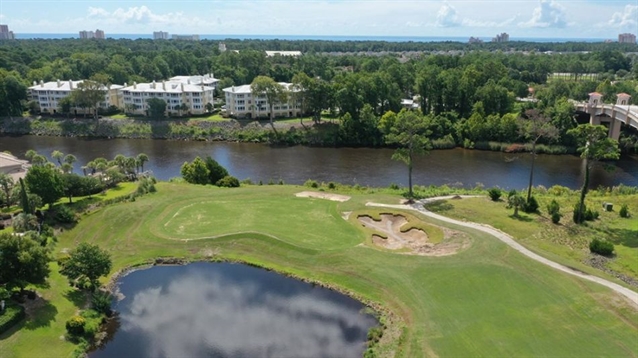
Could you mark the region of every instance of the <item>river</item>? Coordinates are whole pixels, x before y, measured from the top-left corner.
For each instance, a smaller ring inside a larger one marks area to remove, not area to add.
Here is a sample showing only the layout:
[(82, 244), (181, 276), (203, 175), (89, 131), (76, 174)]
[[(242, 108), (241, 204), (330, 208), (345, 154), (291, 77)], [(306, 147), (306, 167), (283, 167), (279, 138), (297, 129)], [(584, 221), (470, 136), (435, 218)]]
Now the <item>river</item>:
[[(26, 136), (12, 137), (0, 137), (0, 151), (8, 151), (22, 159), (26, 150), (33, 149), (48, 157), (54, 149), (67, 154), (74, 154), (79, 160), (75, 170), (81, 173), (80, 166), (97, 157), (113, 158), (117, 153), (129, 156), (145, 153), (151, 158), (145, 169), (151, 169), (158, 179), (167, 180), (180, 175), (181, 165), (197, 156), (203, 157), (209, 155), (227, 168), (230, 174), (240, 179), (249, 178), (255, 182), (282, 181), (292, 184), (303, 184), (308, 178), (319, 181), (382, 187), (392, 184), (407, 185), (407, 168), (403, 163), (391, 160), (392, 149), (348, 148), (319, 148), (299, 146), (289, 147), (272, 147), (264, 144), (217, 142), (199, 142), (131, 139), (100, 139)], [(414, 185), (436, 185), (451, 184), (472, 187), (479, 183), (487, 187), (498, 186), (508, 189), (524, 189), (527, 185), (532, 155), (525, 153), (512, 154), (456, 148), (451, 150), (437, 150), (416, 159), (414, 166)], [(576, 155), (538, 155), (536, 165), (534, 184), (547, 186), (560, 185), (575, 189), (582, 184), (584, 172), (583, 161)], [(614, 171), (606, 171), (600, 163), (591, 172), (591, 187), (625, 185), (638, 186), (638, 156), (625, 156), (613, 164)]]

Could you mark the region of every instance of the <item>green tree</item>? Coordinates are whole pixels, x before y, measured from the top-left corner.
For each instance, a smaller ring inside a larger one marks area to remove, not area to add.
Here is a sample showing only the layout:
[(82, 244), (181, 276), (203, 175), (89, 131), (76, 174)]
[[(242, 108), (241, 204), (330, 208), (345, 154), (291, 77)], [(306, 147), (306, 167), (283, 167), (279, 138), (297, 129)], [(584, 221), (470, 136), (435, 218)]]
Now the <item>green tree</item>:
[(4, 173), (0, 173), (0, 202), (7, 208), (13, 205), (13, 198), (12, 193), (15, 183), (12, 177)]
[(58, 171), (46, 166), (32, 166), (28, 171), (25, 177), (25, 181), (28, 188), (29, 192), (38, 195), (42, 200), (44, 204), (48, 204), (50, 209), (54, 203), (64, 195), (64, 187)]
[(61, 113), (66, 114), (68, 118), (70, 116), (71, 110), (75, 105), (74, 100), (74, 96), (70, 95), (64, 97), (58, 101), (58, 108)]
[(83, 182), (83, 178), (76, 174), (72, 173), (65, 173), (60, 176), (63, 184), (64, 195), (69, 199), (69, 203), (72, 203), (72, 198), (75, 196), (81, 196), (84, 192)]
[[(268, 102), (270, 115), (269, 116), (271, 126), (274, 128), (274, 105), (278, 103), (282, 103), (286, 101), (287, 97), (287, 92), (285, 88), (271, 78), (266, 76), (256, 76), (251, 84), (251, 90), (254, 95), (259, 96), (265, 96)], [(257, 101), (256, 97), (253, 101)]]
[(384, 131), (386, 143), (398, 146), (391, 159), (403, 161), (408, 167), (409, 198), (414, 199), (412, 184), (412, 173), (414, 160), (414, 156), (427, 153), (431, 146), (430, 141), (428, 137), (431, 133), (428, 128), (428, 123), (423, 115), (413, 111), (401, 110), (389, 128), (384, 128), (385, 124), (378, 129)]
[(23, 110), (23, 104), (27, 99), (27, 87), (18, 79), (19, 75), (14, 72), (9, 73), (2, 69), (0, 69), (0, 115), (7, 116), (22, 116)]
[(578, 150), (585, 163), (585, 172), (584, 181), (581, 190), (579, 204), (578, 203), (579, 211), (575, 217), (576, 224), (584, 222), (585, 199), (588, 192), (590, 173), (591, 167), (596, 161), (603, 160), (615, 160), (619, 158), (620, 154), (617, 141), (607, 136), (607, 129), (603, 126), (599, 125), (583, 124), (567, 132), (577, 139), (579, 146)]
[(2, 233), (0, 236), (0, 286), (4, 286), (11, 290), (15, 288), (22, 290), (29, 284), (40, 284), (44, 283), (49, 274), (49, 257), (46, 248), (41, 245), (29, 236), (22, 237), (8, 233)]
[(91, 113), (93, 113), (95, 119), (98, 119), (98, 109), (101, 103), (105, 101), (106, 90), (105, 84), (94, 80), (85, 80), (78, 84), (77, 89), (72, 92), (74, 102), (84, 108), (88, 108)]
[(532, 109), (525, 112), (526, 119), (522, 118), (519, 119), (519, 126), (521, 135), (527, 140), (532, 143), (532, 148), (531, 152), (532, 158), (532, 162), (530, 172), (526, 202), (530, 202), (533, 183), (534, 168), (536, 156), (536, 143), (542, 138), (549, 140), (553, 140), (557, 139), (559, 134), (557, 129), (551, 122), (549, 118), (540, 114), (538, 110)]
[(76, 248), (70, 251), (68, 260), (63, 265), (60, 273), (68, 278), (72, 285), (82, 286), (82, 283), (86, 282), (90, 283), (90, 287), (95, 288), (98, 286), (98, 278), (105, 276), (110, 272), (112, 265), (111, 257), (107, 251), (100, 248), (99, 246), (84, 242), (79, 244)]
[(508, 199), (508, 207), (510, 208), (514, 208), (514, 217), (518, 217), (518, 210), (525, 204), (525, 200), (522, 196), (517, 193), (514, 194), (509, 196)]
[(207, 170), (209, 171), (209, 183), (214, 185), (220, 180), (225, 177), (229, 175), (228, 171), (216, 161), (209, 156), (205, 160)]
[(163, 118), (165, 114), (167, 104), (166, 103), (163, 99), (157, 98), (150, 98), (146, 101), (148, 105), (148, 113), (149, 117), (154, 118)]
[(144, 172), (144, 164), (149, 161), (149, 157), (145, 153), (141, 153), (136, 156), (136, 160), (138, 161), (141, 168), (141, 171)]
[(62, 165), (62, 159), (64, 158), (64, 154), (61, 151), (55, 150), (51, 153), (51, 158), (55, 159), (58, 163), (60, 165)]
[(205, 162), (198, 156), (190, 163), (186, 162), (182, 165), (181, 170), (181, 175), (188, 183), (204, 185), (208, 184), (210, 181), (209, 175), (210, 173)]

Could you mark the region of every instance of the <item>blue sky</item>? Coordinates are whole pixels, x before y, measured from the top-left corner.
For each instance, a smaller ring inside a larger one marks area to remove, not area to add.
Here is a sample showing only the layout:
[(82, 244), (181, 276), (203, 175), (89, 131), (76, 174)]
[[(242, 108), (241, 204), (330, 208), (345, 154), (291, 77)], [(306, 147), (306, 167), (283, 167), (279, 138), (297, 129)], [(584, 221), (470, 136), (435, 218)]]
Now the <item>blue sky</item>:
[(508, 32), (513, 40), (517, 37), (570, 38), (617, 38), (618, 33), (625, 32), (638, 33), (638, 0), (476, 0), (472, 1), (452, 0), (327, 0), (317, 1), (295, 0), (181, 0), (177, 1), (155, 0), (140, 1), (130, 0), (91, 1), (83, 0), (0, 0), (0, 23), (7, 24), (15, 33), (76, 33), (80, 30), (103, 29), (107, 34), (148, 33), (161, 30), (179, 34), (298, 35), (389, 36), (493, 36), (497, 33)]

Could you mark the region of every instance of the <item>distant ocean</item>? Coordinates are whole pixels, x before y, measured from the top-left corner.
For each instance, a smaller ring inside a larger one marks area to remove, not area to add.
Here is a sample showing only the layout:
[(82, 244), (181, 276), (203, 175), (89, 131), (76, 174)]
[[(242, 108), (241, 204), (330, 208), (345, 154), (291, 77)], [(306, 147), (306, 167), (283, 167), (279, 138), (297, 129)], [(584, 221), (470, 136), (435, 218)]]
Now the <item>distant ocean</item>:
[[(216, 40), (235, 39), (244, 40), (248, 39), (269, 40), (314, 40), (337, 41), (375, 41), (398, 42), (443, 42), (447, 41), (464, 43), (468, 42), (469, 37), (430, 37), (426, 36), (422, 37), (414, 36), (328, 36), (318, 35), (314, 36), (306, 35), (199, 35), (201, 40)], [(603, 42), (607, 39), (595, 38), (546, 38), (520, 37), (522, 38), (511, 37), (511, 41), (519, 41), (543, 43), (588, 42)], [(17, 39), (54, 39), (79, 38), (78, 34), (29, 33), (28, 33), (15, 33)], [(116, 39), (153, 39), (152, 34), (108, 34), (107, 32), (106, 37)], [(491, 41), (491, 37), (478, 37), (486, 42)]]

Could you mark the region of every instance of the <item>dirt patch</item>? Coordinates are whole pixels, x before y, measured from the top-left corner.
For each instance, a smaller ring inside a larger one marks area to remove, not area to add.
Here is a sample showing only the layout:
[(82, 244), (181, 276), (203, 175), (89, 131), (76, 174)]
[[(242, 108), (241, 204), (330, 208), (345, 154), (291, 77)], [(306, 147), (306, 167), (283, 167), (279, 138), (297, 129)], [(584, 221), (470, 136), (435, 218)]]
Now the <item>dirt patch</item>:
[(352, 212), (353, 211), (345, 211), (347, 212), (342, 212), (341, 215), (343, 219), (347, 221), (349, 218)]
[(382, 234), (372, 234), (372, 241), (374, 245), (390, 250), (405, 250), (401, 253), (428, 256), (443, 256), (455, 254), (470, 246), (470, 239), (463, 233), (445, 228), (441, 228), (444, 234), (444, 238), (441, 243), (435, 244), (429, 241), (427, 235), (423, 230), (414, 228), (404, 231), (401, 229), (409, 222), (403, 215), (381, 214), (379, 222), (366, 215), (357, 218), (364, 226), (372, 229)]
[(319, 192), (308, 191), (304, 191), (294, 194), (298, 197), (327, 199), (328, 200), (342, 202), (348, 201), (351, 197), (343, 195), (329, 193)]

